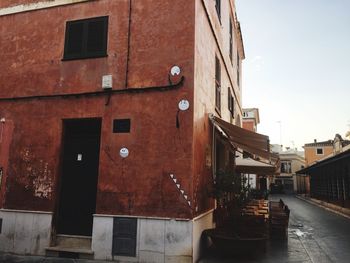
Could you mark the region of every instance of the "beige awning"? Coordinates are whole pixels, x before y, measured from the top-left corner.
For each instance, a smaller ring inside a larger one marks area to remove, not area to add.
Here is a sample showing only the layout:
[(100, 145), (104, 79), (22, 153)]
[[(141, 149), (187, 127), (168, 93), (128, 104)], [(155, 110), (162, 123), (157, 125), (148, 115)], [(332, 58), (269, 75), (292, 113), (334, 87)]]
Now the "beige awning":
[(227, 136), (231, 144), (238, 148), (239, 148), (247, 152), (273, 162), (274, 164), (278, 160), (278, 156), (270, 152), (269, 137), (261, 134), (244, 129), (232, 124), (225, 121), (213, 115), (210, 115), (210, 118), (214, 124), (218, 125), (224, 132)]
[(235, 158), (236, 164), (236, 171), (239, 173), (253, 174), (264, 175), (272, 175), (276, 172), (276, 167), (270, 164), (265, 163), (249, 158), (243, 158), (245, 159), (239, 158)]

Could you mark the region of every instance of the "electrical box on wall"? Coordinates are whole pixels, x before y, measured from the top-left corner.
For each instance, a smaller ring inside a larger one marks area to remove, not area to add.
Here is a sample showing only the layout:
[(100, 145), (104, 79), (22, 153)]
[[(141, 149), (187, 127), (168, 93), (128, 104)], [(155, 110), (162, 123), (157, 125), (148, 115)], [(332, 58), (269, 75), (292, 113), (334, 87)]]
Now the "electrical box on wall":
[(104, 75), (102, 78), (102, 88), (105, 90), (112, 89), (112, 75)]

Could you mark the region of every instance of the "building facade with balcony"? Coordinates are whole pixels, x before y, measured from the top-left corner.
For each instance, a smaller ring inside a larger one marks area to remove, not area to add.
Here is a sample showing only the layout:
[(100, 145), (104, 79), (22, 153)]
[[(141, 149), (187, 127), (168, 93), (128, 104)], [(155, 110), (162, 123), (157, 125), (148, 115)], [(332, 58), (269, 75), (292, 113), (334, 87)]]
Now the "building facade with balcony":
[[(242, 38), (233, 0), (158, 1), (106, 0), (22, 0), (8, 1), (0, 2), (0, 71), (0, 209), (0, 251), (35, 255), (71, 253), (97, 259), (136, 262), (196, 262), (200, 256), (200, 238), (202, 230), (213, 226), (214, 200), (208, 195), (208, 185), (212, 184), (216, 170), (231, 166), (235, 157), (234, 147), (215, 128), (207, 116), (211, 113), (230, 124), (241, 126), (242, 113), (241, 100), (241, 62), (244, 58)], [(72, 250), (67, 250), (71, 241), (77, 244)]]
[(300, 185), (303, 184), (304, 186), (304, 182), (301, 182), (301, 178), (298, 178), (296, 172), (305, 167), (304, 152), (298, 151), (297, 149), (293, 149), (289, 148), (283, 151), (281, 145), (273, 145), (272, 151), (276, 152), (280, 159), (280, 170), (279, 174), (274, 176), (273, 182), (276, 189), (281, 189), (285, 193), (297, 193), (302, 186)]

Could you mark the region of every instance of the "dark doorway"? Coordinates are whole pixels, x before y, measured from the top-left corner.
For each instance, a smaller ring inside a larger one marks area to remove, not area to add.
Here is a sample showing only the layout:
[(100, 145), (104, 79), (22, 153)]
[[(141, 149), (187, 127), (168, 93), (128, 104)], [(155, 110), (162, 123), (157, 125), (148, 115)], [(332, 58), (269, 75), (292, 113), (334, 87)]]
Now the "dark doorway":
[(224, 171), (226, 167), (225, 166), (225, 147), (221, 141), (220, 140), (216, 140), (216, 165), (215, 163), (216, 169), (216, 173)]
[(93, 215), (95, 211), (98, 174), (101, 125), (101, 119), (80, 119), (78, 120), (64, 120), (63, 125), (64, 131), (63, 144), (64, 148), (63, 153), (63, 162), (61, 182), (61, 188), (59, 204), (57, 230), (58, 234), (92, 236)]
[(260, 190), (265, 191), (267, 190), (267, 179), (263, 177), (259, 179), (260, 186)]

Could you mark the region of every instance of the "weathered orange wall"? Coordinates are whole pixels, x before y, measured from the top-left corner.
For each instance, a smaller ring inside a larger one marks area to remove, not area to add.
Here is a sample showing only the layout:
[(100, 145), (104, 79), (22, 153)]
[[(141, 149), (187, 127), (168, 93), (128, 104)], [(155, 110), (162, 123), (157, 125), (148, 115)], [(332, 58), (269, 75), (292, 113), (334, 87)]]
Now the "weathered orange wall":
[[(237, 63), (236, 59), (237, 39), (233, 40), (233, 62), (231, 63), (229, 56), (229, 14), (233, 15), (228, 1), (222, 1), (222, 9), (221, 24), (215, 10), (215, 1), (205, 0), (196, 0), (196, 16), (195, 25), (196, 30), (195, 47), (194, 112), (194, 152), (193, 156), (194, 162), (194, 193), (196, 196), (195, 202), (196, 209), (199, 213), (213, 208), (213, 200), (208, 197), (213, 189), (212, 188), (215, 169), (215, 158), (212, 158), (213, 152), (213, 126), (209, 119), (209, 114), (213, 114), (229, 122), (234, 123), (241, 118), (242, 113), (241, 106), (241, 93), (236, 81), (236, 67)], [(215, 57), (219, 58), (221, 65), (221, 110), (219, 114), (215, 108)], [(228, 108), (228, 89), (230, 88), (232, 94), (235, 94), (235, 118), (231, 121), (231, 114)], [(224, 166), (229, 166), (229, 162), (228, 151), (225, 151)], [(225, 62), (227, 66), (227, 71), (224, 65)]]
[[(112, 95), (109, 105), (105, 106), (106, 97), (39, 99), (20, 101), (0, 101), (0, 116), (14, 123), (14, 130), (10, 147), (6, 192), (4, 196), (4, 208), (53, 211), (59, 192), (60, 167), (62, 148), (62, 119), (97, 117), (102, 117), (102, 130), (97, 204), (96, 213), (178, 217), (192, 217), (192, 211), (170, 178), (168, 173), (174, 173), (191, 200), (193, 199), (193, 107), (184, 112), (180, 112), (180, 128), (176, 128), (176, 117), (179, 101), (184, 98), (193, 103), (194, 39), (194, 2), (185, 0), (173, 1), (148, 0), (144, 1), (134, 1), (131, 28), (129, 76), (129, 87), (144, 87), (168, 84), (168, 72), (172, 65), (179, 64), (186, 79), (183, 87), (170, 91)], [(124, 89), (127, 55), (128, 1), (115, 1), (101, 0), (96, 1), (11, 15), (0, 17), (0, 44), (2, 51), (0, 55), (0, 98), (22, 96), (100, 91), (102, 75), (113, 74), (113, 89)], [(109, 15), (108, 58), (62, 61), (66, 21), (101, 16)], [(112, 134), (112, 121), (117, 118), (131, 118), (131, 134)], [(124, 160), (119, 157), (119, 149), (126, 146), (130, 151), (130, 156)]]
[[(318, 146), (312, 147), (308, 146), (307, 148), (305, 145), (304, 149), (305, 153), (305, 163), (307, 167), (316, 161), (324, 158), (329, 155), (333, 153), (333, 146)], [(316, 154), (316, 150), (317, 148), (321, 148), (323, 149), (323, 153), (322, 155), (318, 155)]]
[(243, 128), (251, 131), (255, 132), (254, 125), (254, 121), (248, 121), (244, 120), (242, 123)]

